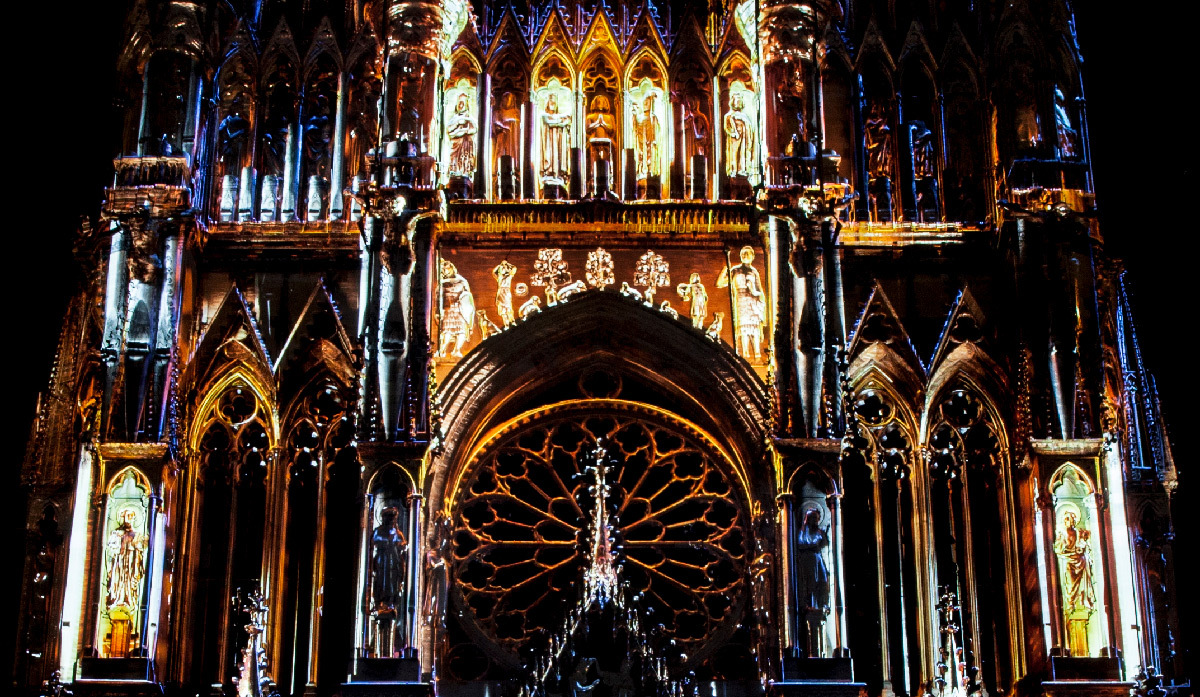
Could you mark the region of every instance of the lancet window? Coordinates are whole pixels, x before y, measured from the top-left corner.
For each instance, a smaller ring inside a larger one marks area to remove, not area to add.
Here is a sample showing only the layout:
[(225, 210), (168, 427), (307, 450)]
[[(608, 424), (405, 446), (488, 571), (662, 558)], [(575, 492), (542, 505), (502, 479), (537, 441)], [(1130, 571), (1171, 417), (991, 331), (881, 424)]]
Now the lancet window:
[(230, 619), (230, 597), (259, 588), (263, 565), (265, 512), (267, 508), (267, 481), (273, 443), (270, 407), (248, 384), (236, 379), (219, 393), (197, 422), (194, 451), (197, 465), (193, 470), (191, 533), (196, 544), (189, 550), (192, 589), (189, 607), (193, 635), (201, 638), (191, 658), (198, 674), (214, 682), (228, 679), (234, 674), (237, 652), (246, 639)]

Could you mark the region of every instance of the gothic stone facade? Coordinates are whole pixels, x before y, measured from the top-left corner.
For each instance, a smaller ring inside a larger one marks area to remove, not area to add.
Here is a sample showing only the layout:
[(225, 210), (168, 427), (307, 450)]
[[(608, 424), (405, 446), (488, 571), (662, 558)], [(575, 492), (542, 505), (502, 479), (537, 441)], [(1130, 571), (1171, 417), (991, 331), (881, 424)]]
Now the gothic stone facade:
[(1150, 377), (1143, 371), (1120, 262), (1107, 256), (1095, 214), (1074, 21), (1065, 2), (910, 3), (845, 0), (719, 2), (376, 0), (285, 2), (136, 0), (118, 66), (126, 119), (101, 219), (80, 231), (78, 252), (89, 275), (64, 321), (56, 364), (23, 465), (28, 507), (15, 683), (24, 690), (84, 694), (588, 694), (1112, 695), (1182, 683), (1168, 505), (1177, 479)]

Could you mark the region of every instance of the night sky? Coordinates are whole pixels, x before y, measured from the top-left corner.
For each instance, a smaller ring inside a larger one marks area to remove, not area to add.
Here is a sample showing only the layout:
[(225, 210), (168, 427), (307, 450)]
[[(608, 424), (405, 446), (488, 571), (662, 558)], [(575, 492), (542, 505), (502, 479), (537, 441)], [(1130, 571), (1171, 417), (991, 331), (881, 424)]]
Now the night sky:
[[(1195, 160), (1200, 127), (1195, 108), (1185, 106), (1194, 87), (1193, 23), (1170, 7), (1183, 8), (1183, 3), (1127, 5), (1077, 1), (1077, 25), (1085, 61), (1083, 68), (1101, 221), (1109, 252), (1125, 259), (1132, 276), (1143, 354), (1156, 375), (1173, 434), (1174, 451), (1186, 492), (1192, 462), (1186, 438), (1198, 409), (1187, 393), (1194, 388), (1200, 355), (1178, 343), (1200, 323), (1187, 304), (1185, 284), (1200, 275), (1196, 267), (1198, 230), (1190, 203), (1197, 200)], [(34, 25), (13, 25), (16, 41), (9, 43), (10, 84), (5, 101), (7, 131), (18, 147), (5, 158), (9, 164), (3, 196), (6, 219), (3, 259), (12, 315), (6, 340), (13, 391), (4, 447), (3, 503), (13, 496), (38, 391), (46, 386), (63, 314), (79, 275), (70, 250), (80, 214), (97, 215), (115, 146), (118, 118), (112, 107), (115, 61), (122, 33), (121, 1), (58, 4)], [(22, 526), (19, 507), (6, 505), (10, 532)], [(16, 603), (6, 600), (0, 613), (14, 612)], [(1178, 548), (1187, 550), (1192, 534), (1187, 535)]]

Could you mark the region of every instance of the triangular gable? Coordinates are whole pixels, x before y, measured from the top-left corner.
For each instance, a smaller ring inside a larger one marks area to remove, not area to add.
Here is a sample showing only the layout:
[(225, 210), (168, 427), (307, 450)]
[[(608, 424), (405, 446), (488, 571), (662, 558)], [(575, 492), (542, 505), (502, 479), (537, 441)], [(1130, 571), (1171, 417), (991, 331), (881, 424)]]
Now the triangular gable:
[(317, 373), (327, 373), (345, 385), (354, 385), (356, 372), (355, 345), (345, 329), (338, 309), (322, 279), (316, 285), (274, 364), (274, 371), (279, 388), (281, 405), (286, 405), (309, 384)]
[(580, 44), (579, 53), (581, 63), (584, 57), (597, 50), (609, 50), (617, 57), (621, 56), (621, 45), (618, 39), (616, 29), (612, 26), (607, 13), (598, 9), (593, 16)]
[(922, 25), (917, 19), (910, 24), (897, 64), (903, 65), (910, 59), (914, 59), (924, 64), (932, 75), (936, 75), (939, 67), (927, 42)]
[(705, 37), (703, 28), (694, 14), (689, 12), (681, 23), (679, 31), (674, 41), (670, 55), (672, 63), (676, 64), (684, 60), (695, 60), (697, 56), (701, 56), (707, 61), (707, 65), (711, 67), (715, 61), (710, 47)]
[(625, 48), (625, 56), (632, 56), (644, 47), (648, 47), (659, 56), (666, 56), (668, 52), (659, 28), (652, 15), (648, 2), (644, 2), (640, 13), (635, 21)]
[(983, 344), (985, 336), (983, 330), (985, 318), (982, 310), (968, 288), (964, 286), (953, 303), (947, 317), (937, 344), (928, 364), (931, 372), (936, 371), (950, 351), (962, 343)]
[(555, 48), (576, 48), (575, 44), (571, 39), (571, 33), (560, 8), (556, 4), (550, 11), (540, 36), (534, 44), (533, 56), (538, 56)]
[(188, 362), (188, 372), (195, 384), (202, 384), (206, 379), (228, 363), (242, 361), (250, 364), (265, 375), (270, 375), (272, 362), (259, 330), (252, 310), (246, 303), (238, 287), (234, 284), (224, 298), (205, 329)]
[(309, 50), (305, 58), (305, 76), (315, 65), (317, 60), (322, 53), (326, 53), (330, 55), (338, 66), (340, 72), (343, 68), (343, 57), (337, 43), (336, 37), (328, 17), (323, 17), (314, 33)]
[(857, 353), (874, 343), (881, 343), (887, 345), (920, 375), (925, 375), (926, 371), (898, 315), (880, 284), (876, 281), (853, 330), (848, 346), (848, 356), (852, 360)]
[(300, 58), (295, 44), (294, 37), (285, 19), (281, 19), (274, 33), (264, 48), (262, 63), (264, 72), (269, 72), (275, 68), (278, 61), (282, 58), (294, 66), (300, 66)]
[(529, 55), (529, 46), (524, 35), (521, 30), (521, 23), (510, 3), (502, 15), (499, 23), (486, 51), (486, 62), (490, 64), (498, 55), (506, 49), (511, 48), (517, 51), (527, 59)]

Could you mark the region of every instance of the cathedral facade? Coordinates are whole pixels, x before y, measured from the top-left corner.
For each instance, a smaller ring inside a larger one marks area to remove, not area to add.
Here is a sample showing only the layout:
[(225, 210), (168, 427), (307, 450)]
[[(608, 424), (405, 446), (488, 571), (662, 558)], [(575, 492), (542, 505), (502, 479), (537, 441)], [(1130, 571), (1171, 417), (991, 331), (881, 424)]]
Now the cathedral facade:
[(48, 394), (40, 406), (21, 475), (27, 509), (14, 685), (26, 694), (129, 695), (564, 697), (1107, 695), (1165, 695), (1191, 680), (1181, 657), (1170, 505), (1178, 481), (1152, 378), (1143, 367), (1122, 264), (1105, 252), (1096, 206), (1074, 18), (1068, 3), (835, 0), (474, 0), (133, 0), (117, 65), (124, 116), (101, 218), (83, 222), (75, 247), (86, 277), (64, 320)]

